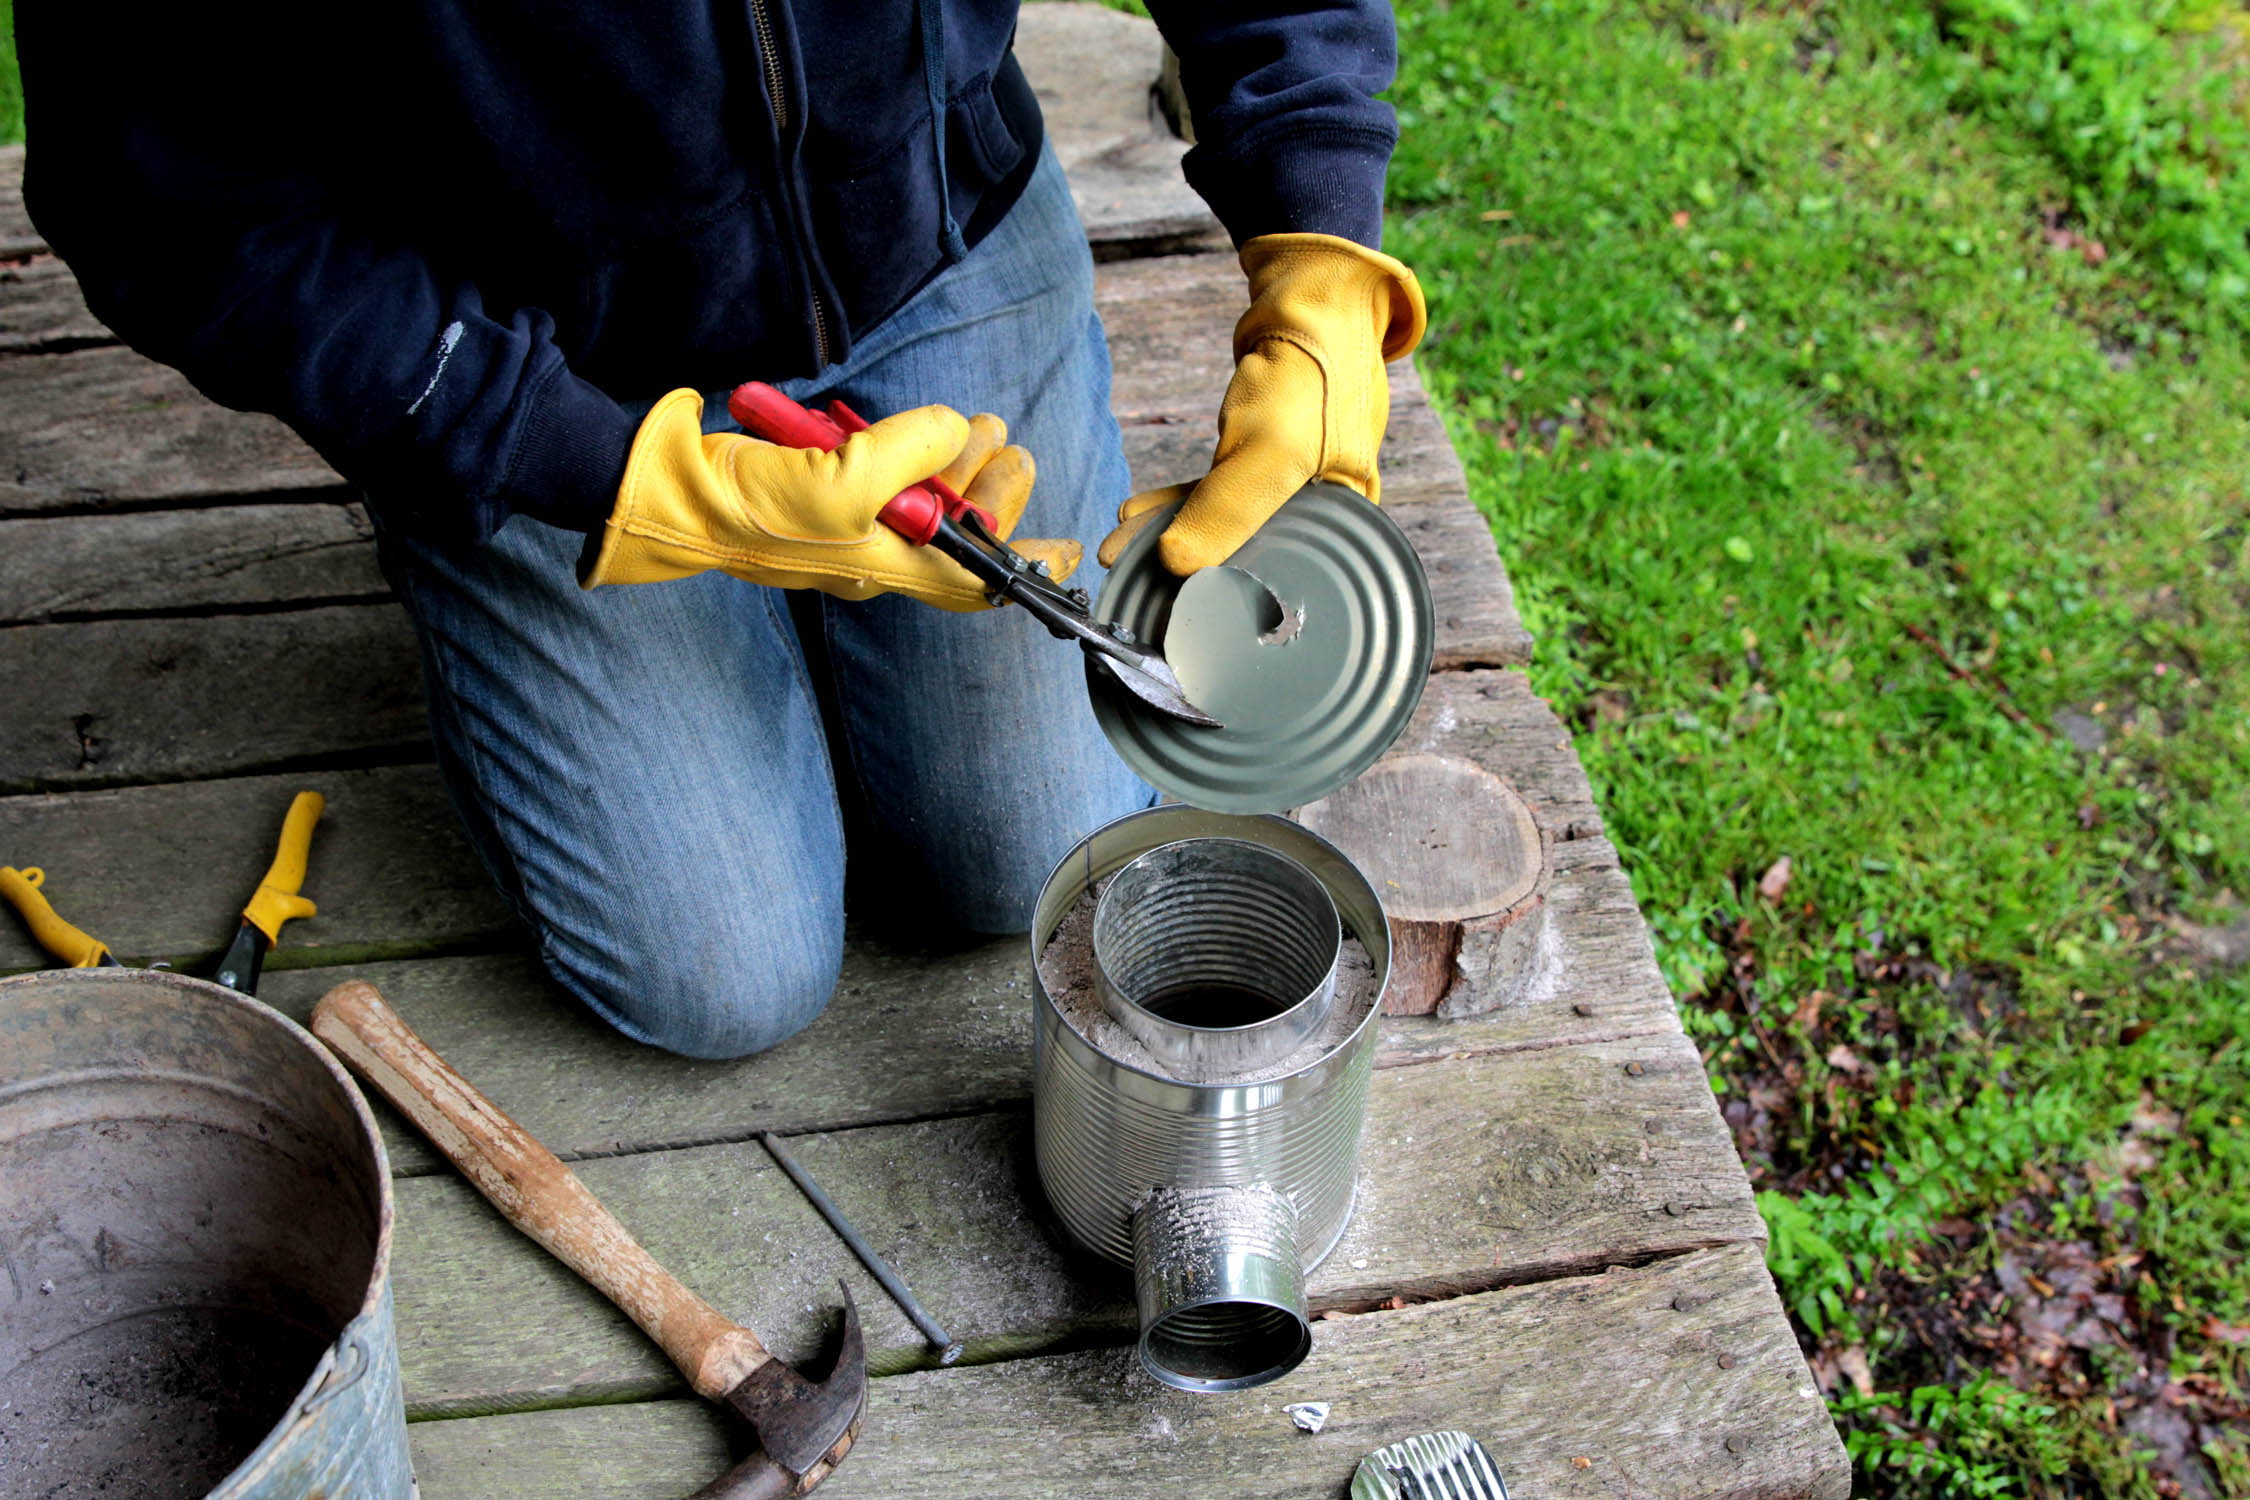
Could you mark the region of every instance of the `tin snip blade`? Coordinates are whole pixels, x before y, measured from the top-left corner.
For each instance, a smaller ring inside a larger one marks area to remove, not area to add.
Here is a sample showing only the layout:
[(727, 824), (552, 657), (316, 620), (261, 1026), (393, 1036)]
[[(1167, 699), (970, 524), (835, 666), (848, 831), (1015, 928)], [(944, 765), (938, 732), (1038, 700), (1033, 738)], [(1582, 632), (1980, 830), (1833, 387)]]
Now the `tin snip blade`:
[[(1125, 626), (1104, 624), (1092, 618), (1090, 598), (1084, 590), (1063, 588), (996, 534), (992, 518), (935, 477), (902, 491), (883, 507), (878, 519), (914, 545), (934, 547), (978, 578), (995, 604), (1012, 600), (1060, 640), (1073, 641), (1131, 695), (1167, 716), (1198, 726), (1220, 727), (1219, 722), (1188, 700), (1174, 671), (1160, 653), (1143, 647)], [(748, 433), (773, 443), (829, 451), (868, 423), (840, 401), (829, 401), (824, 413), (804, 407), (767, 383), (752, 381), (733, 390), (728, 410)]]

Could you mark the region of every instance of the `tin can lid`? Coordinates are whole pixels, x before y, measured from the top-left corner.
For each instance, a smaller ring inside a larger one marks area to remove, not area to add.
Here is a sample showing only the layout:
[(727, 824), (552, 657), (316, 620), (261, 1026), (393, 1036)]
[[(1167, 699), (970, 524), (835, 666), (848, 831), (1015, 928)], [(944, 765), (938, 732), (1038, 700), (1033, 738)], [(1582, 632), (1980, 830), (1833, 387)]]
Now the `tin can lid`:
[(1190, 699), (1222, 722), (1218, 729), (1187, 724), (1147, 707), (1089, 663), (1089, 686), (1096, 718), (1116, 751), (1139, 775), (1176, 800), (1221, 813), (1281, 812), (1320, 799), (1374, 763), (1403, 731), (1420, 699), (1434, 655), (1434, 610), (1425, 572), (1406, 534), (1383, 511), (1343, 486), (1317, 481), (1298, 493), (1223, 565), (1180, 580), (1161, 566), (1156, 541), (1170, 513), (1137, 535), (1106, 578), (1094, 612), (1161, 648)]

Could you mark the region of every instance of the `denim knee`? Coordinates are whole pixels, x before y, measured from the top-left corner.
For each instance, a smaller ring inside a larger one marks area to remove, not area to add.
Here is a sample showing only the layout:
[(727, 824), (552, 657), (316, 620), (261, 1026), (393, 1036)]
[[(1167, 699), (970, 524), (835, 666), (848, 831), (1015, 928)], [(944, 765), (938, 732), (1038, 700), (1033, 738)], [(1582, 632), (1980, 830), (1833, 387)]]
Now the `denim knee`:
[(612, 1025), (631, 1038), (693, 1059), (722, 1060), (748, 1056), (774, 1047), (808, 1026), (823, 1010), (837, 987), (842, 955), (841, 903), (821, 902), (834, 913), (801, 912), (802, 921), (774, 923), (754, 932), (742, 923), (714, 922), (698, 933), (681, 930), (695, 920), (681, 912), (642, 931), (639, 940), (624, 939), (625, 923), (610, 942), (572, 942), (556, 933), (542, 947), (549, 968), (562, 983)]

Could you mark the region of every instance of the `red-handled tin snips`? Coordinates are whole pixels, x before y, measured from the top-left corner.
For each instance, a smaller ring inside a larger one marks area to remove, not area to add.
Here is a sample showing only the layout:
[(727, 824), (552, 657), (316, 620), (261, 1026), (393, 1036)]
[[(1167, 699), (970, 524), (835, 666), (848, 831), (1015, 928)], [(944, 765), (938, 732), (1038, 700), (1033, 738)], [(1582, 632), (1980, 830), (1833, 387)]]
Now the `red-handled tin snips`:
[[(997, 534), (992, 516), (962, 498), (944, 480), (935, 477), (902, 491), (884, 506), (877, 518), (915, 546), (931, 546), (961, 565), (985, 586), (993, 603), (1015, 601), (1059, 639), (1073, 640), (1129, 692), (1158, 711), (1193, 724), (1217, 728), (1219, 722), (1195, 707), (1186, 697), (1174, 672), (1161, 654), (1141, 647), (1124, 627), (1095, 621), (1086, 591), (1061, 587), (1046, 576), (1044, 568), (1014, 550)], [(768, 384), (753, 381), (736, 388), (729, 398), (729, 411), (749, 434), (778, 444), (829, 451), (869, 424), (841, 401), (830, 401), (825, 412), (809, 410)]]

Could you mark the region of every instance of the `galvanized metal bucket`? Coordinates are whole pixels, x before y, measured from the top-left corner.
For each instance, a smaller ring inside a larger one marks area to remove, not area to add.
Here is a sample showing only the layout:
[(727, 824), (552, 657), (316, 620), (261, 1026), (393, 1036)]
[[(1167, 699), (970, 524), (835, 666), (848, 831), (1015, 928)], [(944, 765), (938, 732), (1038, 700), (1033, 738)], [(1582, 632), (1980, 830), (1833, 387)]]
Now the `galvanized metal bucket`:
[(286, 1017), (228, 988), (166, 972), (107, 968), (33, 973), (0, 982), (0, 1496), (295, 1500), (318, 1495), (407, 1500), (412, 1494), (388, 1270), (393, 1209), (384, 1150), (365, 1101), (323, 1047)]
[(1390, 962), (1388, 927), (1377, 893), (1345, 856), (1319, 836), (1283, 819), (1163, 805), (1108, 824), (1081, 841), (1050, 876), (1034, 910), (1032, 937), (1034, 969), (1063, 919), (1087, 891), (1150, 851), (1185, 840), (1218, 839), (1253, 842), (1303, 867), (1323, 886), (1344, 929), (1372, 958), (1377, 1002), (1351, 1031), (1297, 1071), (1248, 1083), (1188, 1082), (1133, 1066), (1099, 1050), (1065, 1019), (1043, 978), (1036, 979), (1034, 1123), (1038, 1172), (1049, 1201), (1072, 1235), (1091, 1250), (1134, 1269), (1143, 1368), (1166, 1384), (1193, 1391), (1236, 1390), (1274, 1380), (1301, 1361), (1311, 1346), (1302, 1279), (1339, 1241), (1351, 1212), (1383, 984)]

